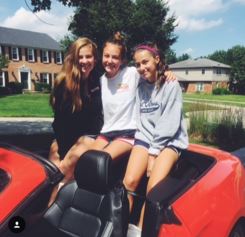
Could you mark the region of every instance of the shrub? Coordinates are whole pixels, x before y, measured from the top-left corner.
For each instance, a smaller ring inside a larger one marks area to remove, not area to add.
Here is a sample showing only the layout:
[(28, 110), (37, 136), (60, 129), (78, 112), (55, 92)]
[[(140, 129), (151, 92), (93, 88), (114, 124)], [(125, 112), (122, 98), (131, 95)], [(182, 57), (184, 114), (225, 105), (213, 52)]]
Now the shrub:
[(224, 95), (231, 94), (231, 93), (228, 89), (224, 88), (215, 88), (217, 89), (213, 89), (212, 93), (215, 95)]
[(230, 109), (226, 110), (222, 110), (212, 111), (213, 114), (207, 111), (198, 111), (190, 113), (189, 117), (190, 123), (189, 130), (188, 130), (190, 137), (194, 140), (198, 142), (203, 142), (215, 145), (222, 149), (227, 151), (231, 151), (245, 146), (245, 131), (243, 127), (243, 113), (242, 109)]
[(48, 84), (40, 82), (35, 82), (35, 91), (44, 92), (45, 93), (49, 93), (51, 90), (51, 86)]
[(11, 92), (11, 90), (7, 87), (0, 87), (0, 96), (2, 96), (9, 95)]
[(218, 123), (217, 121), (217, 126), (214, 132), (214, 141), (221, 149), (228, 150), (234, 150), (245, 146), (245, 131), (243, 127), (243, 113), (241, 109), (231, 110), (233, 109), (227, 109), (229, 110), (224, 110), (220, 116)]
[(23, 89), (23, 85), (21, 83), (17, 82), (9, 82), (7, 85), (7, 86), (10, 90), (12, 95), (13, 94), (21, 94)]

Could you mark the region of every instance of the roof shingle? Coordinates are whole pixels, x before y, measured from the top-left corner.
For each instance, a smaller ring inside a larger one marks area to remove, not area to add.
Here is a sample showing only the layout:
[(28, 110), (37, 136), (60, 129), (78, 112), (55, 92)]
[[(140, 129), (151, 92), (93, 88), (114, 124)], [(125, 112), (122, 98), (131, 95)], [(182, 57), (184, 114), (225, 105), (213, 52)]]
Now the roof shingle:
[(40, 33), (31, 31), (15, 29), (11, 28), (1, 27), (0, 25), (0, 45), (6, 45), (24, 47), (38, 48), (50, 50), (61, 50), (59, 43), (53, 39), (48, 35), (44, 33)]
[(230, 68), (230, 66), (216, 61), (205, 58), (199, 58), (197, 59), (190, 59), (179, 62), (172, 64), (171, 64), (168, 66), (172, 69), (191, 68), (211, 68), (215, 67), (222, 68)]

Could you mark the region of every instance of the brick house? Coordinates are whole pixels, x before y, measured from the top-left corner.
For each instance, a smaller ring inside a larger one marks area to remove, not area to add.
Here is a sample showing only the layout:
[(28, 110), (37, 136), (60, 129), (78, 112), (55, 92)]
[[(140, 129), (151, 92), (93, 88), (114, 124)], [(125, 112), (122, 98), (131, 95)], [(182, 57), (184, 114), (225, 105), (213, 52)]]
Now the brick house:
[(201, 92), (208, 93), (212, 93), (212, 90), (216, 88), (228, 88), (229, 82), (229, 78), (231, 67), (228, 65), (224, 64), (205, 58), (199, 58), (197, 59), (190, 59), (179, 62), (169, 65), (170, 69), (174, 72), (177, 77), (184, 92), (190, 93)]
[(20, 82), (25, 90), (35, 90), (35, 82), (39, 82), (46, 83), (52, 86), (54, 79), (56, 75), (61, 69), (63, 61), (63, 57), (61, 49), (59, 43), (46, 34), (23, 30), (1, 27), (0, 28), (0, 53), (4, 56), (9, 59), (9, 63), (7, 68), (2, 69), (0, 72), (0, 86), (6, 86), (8, 82)]

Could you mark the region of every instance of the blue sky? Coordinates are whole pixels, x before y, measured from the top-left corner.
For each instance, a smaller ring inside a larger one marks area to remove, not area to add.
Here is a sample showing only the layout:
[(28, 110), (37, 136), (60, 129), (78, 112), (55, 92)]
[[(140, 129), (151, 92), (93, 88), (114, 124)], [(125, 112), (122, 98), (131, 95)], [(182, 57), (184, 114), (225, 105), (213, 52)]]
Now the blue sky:
[[(245, 46), (245, 0), (168, 0), (170, 10), (169, 13), (176, 15), (178, 26), (174, 32), (178, 37), (178, 41), (172, 46), (178, 57), (184, 53), (188, 53), (194, 58), (211, 54), (217, 50), (226, 50), (236, 45), (240, 45)], [(37, 13), (37, 16), (30, 12), (27, 7), (24, 0), (11, 0), (13, 1), (0, 0), (0, 26), (29, 30), (46, 33), (57, 40), (61, 39), (64, 35), (68, 33), (67, 29), (69, 20), (73, 12), (71, 8), (65, 7), (53, 0), (53, 6), (51, 11), (41, 12)], [(30, 0), (25, 1), (30, 5)], [(45, 24), (42, 20), (46, 22)]]

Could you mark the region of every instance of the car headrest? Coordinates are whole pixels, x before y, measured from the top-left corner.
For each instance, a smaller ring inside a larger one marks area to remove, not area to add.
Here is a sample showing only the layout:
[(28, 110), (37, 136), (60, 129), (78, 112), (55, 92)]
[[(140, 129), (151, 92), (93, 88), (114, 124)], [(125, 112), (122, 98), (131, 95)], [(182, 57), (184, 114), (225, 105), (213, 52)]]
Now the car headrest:
[(82, 155), (76, 165), (74, 173), (74, 176), (77, 183), (78, 187), (86, 190), (100, 194), (104, 194), (111, 188), (113, 181), (112, 182), (113, 176), (111, 173), (112, 169), (112, 160), (110, 155), (106, 152), (93, 150), (89, 150)]

